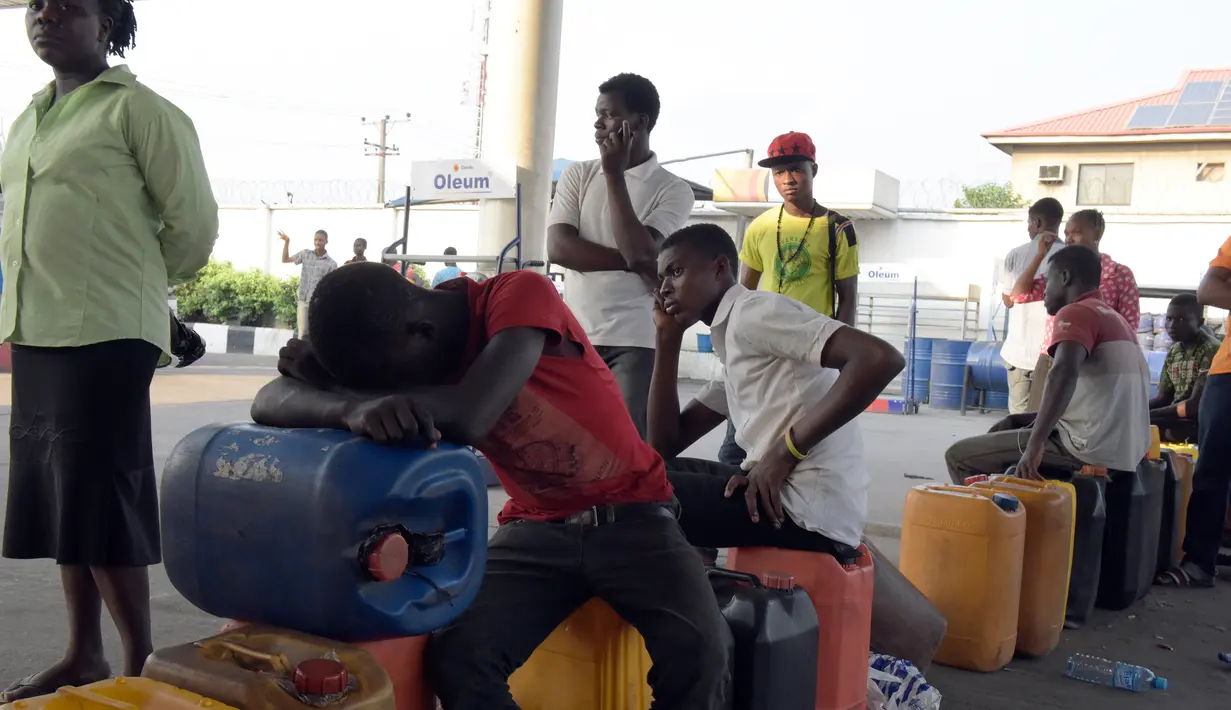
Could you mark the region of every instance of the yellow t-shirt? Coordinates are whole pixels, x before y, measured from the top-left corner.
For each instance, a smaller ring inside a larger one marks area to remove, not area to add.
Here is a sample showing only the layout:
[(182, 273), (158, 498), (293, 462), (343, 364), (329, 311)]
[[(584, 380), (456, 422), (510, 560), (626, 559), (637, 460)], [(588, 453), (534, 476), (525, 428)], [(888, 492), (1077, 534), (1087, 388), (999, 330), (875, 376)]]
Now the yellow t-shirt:
[[(778, 225), (780, 208), (774, 207), (756, 218), (746, 229), (739, 260), (762, 274), (759, 289), (783, 294), (807, 305), (822, 314), (832, 316), (834, 312), (833, 289), (829, 274), (829, 221), (827, 216), (818, 216), (808, 230), (810, 218), (794, 216), (781, 210), (781, 248), (779, 252)], [(853, 228), (846, 226), (837, 236), (837, 260), (835, 274), (839, 281), (859, 274), (858, 249)]]
[[(1213, 359), (1209, 374), (1231, 374), (1231, 337), (1224, 337), (1221, 347)], [(1229, 237), (1220, 248), (1216, 257), (1210, 262), (1210, 266), (1231, 269), (1231, 237)], [(1225, 336), (1231, 335), (1231, 318), (1228, 318), (1225, 327)]]

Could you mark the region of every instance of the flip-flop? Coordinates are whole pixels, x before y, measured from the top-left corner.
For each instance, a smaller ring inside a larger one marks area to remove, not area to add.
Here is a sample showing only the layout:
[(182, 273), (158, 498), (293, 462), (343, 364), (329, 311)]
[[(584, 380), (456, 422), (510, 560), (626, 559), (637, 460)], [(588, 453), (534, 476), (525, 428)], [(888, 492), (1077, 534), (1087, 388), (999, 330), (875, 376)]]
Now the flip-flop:
[(1190, 572), (1191, 565), (1182, 564), (1161, 574), (1155, 580), (1155, 584), (1159, 586), (1182, 588), (1212, 588), (1216, 585), (1214, 578), (1207, 575), (1202, 570), (1197, 570), (1198, 574)]

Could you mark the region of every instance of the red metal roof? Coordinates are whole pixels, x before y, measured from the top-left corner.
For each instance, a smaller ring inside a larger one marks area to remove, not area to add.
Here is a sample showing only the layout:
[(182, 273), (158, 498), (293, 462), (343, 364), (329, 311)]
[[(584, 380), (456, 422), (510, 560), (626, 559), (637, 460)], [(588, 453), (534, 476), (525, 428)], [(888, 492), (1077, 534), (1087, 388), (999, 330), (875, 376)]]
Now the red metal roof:
[(1170, 127), (1128, 130), (1127, 126), (1135, 111), (1140, 106), (1176, 104), (1184, 86), (1191, 82), (1214, 81), (1225, 81), (1231, 78), (1231, 68), (1207, 70), (1192, 70), (1186, 73), (1174, 89), (1132, 100), (985, 134), (985, 138), (1084, 136), (1118, 136), (1196, 133), (1231, 133), (1231, 126)]

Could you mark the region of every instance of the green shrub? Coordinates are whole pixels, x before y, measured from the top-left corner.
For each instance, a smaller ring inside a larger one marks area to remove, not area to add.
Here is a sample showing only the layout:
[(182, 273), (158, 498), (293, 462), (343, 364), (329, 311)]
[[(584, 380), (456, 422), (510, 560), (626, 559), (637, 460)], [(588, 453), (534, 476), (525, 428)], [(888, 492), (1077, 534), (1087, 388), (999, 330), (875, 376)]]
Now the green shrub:
[(194, 280), (176, 287), (174, 292), (182, 319), (189, 321), (224, 324), (229, 323), (250, 326), (294, 325), (299, 277), (283, 280), (255, 269), (244, 271), (236, 270), (230, 262), (211, 261)]

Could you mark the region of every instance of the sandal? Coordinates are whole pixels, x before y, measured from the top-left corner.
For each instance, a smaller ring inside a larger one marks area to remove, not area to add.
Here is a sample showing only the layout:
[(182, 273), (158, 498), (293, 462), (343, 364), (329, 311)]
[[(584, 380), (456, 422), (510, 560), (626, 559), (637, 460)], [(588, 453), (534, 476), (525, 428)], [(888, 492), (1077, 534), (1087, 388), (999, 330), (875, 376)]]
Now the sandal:
[(1214, 578), (1193, 564), (1186, 562), (1157, 576), (1155, 580), (1155, 585), (1179, 588), (1212, 588), (1216, 585)]

